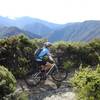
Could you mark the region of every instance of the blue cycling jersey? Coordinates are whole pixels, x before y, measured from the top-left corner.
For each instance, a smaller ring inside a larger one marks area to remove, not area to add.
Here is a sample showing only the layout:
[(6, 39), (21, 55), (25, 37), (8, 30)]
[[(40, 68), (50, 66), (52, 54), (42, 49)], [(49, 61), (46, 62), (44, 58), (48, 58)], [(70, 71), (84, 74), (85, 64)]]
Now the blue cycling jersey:
[(42, 51), (40, 53), (36, 59), (36, 61), (42, 61), (43, 57), (46, 55), (50, 56), (49, 55), (50, 53), (48, 48), (43, 47)]

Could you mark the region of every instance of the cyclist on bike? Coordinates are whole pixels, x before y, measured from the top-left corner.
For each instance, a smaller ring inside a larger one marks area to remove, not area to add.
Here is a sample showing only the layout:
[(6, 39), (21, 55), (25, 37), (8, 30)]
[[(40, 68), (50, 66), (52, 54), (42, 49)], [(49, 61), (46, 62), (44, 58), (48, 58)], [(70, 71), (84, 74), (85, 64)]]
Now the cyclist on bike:
[(35, 57), (36, 62), (41, 66), (42, 70), (46, 70), (45, 71), (51, 68), (52, 66), (53, 68), (53, 65), (54, 61), (51, 55), (49, 48), (50, 47), (52, 46), (52, 43), (48, 42), (45, 42), (38, 55), (36, 56), (38, 57)]

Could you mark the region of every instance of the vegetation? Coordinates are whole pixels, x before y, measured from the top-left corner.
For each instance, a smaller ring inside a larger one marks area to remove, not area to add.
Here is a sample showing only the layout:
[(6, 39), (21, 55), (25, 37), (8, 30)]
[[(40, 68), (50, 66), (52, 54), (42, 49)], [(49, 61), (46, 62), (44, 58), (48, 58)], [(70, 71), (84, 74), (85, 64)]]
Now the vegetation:
[[(30, 40), (24, 36), (22, 35), (18, 36), (12, 37), (6, 39), (2, 39), (0, 42), (0, 65), (3, 65), (9, 69), (15, 76), (20, 77), (21, 77), (31, 70), (35, 70), (36, 65), (34, 59), (34, 51), (38, 48), (42, 46), (45, 41), (48, 41), (44, 39), (34, 39)], [(98, 64), (100, 63), (100, 40), (95, 40), (87, 44), (85, 43), (74, 43), (76, 42), (71, 43), (65, 42), (61, 42), (55, 43), (53, 47), (51, 49), (52, 52), (55, 57), (59, 59), (58, 60), (59, 65), (64, 66), (65, 66), (66, 69), (74, 68), (79, 68), (80, 64), (84, 65), (82, 66), (86, 66), (90, 65), (94, 67)], [(70, 68), (69, 67), (70, 65)]]
[[(97, 90), (97, 86), (99, 87), (99, 77), (100, 65), (97, 67), (98, 64), (100, 64), (100, 40), (94, 40), (88, 43), (70, 42), (65, 42), (61, 41), (56, 43), (51, 47), (51, 51), (54, 56), (54, 57), (58, 59), (58, 64), (63, 67), (67, 69), (66, 70), (71, 72), (72, 71), (77, 69), (78, 70), (81, 64), (82, 66), (83, 67), (79, 70), (81, 71), (76, 72), (71, 82), (74, 87), (76, 87), (76, 93), (78, 93), (78, 91), (82, 91), (77, 94), (79, 98), (83, 98), (80, 100), (95, 100), (94, 97), (98, 99), (99, 98), (100, 100), (100, 96), (98, 95), (100, 91), (100, 89), (98, 88)], [(45, 41), (48, 41), (45, 39), (32, 39), (30, 40), (26, 37), (22, 35), (18, 35), (20, 36), (15, 36), (0, 40), (0, 62), (1, 68), (5, 68), (1, 66), (4, 66), (9, 70), (11, 71), (13, 75), (17, 78), (23, 78), (26, 74), (30, 72), (34, 73), (36, 70), (37, 66), (34, 60), (34, 53), (36, 49), (42, 46)], [(11, 93), (10, 89), (7, 93)], [(11, 82), (15, 84), (15, 80), (14, 82), (10, 81)], [(88, 66), (92, 67), (90, 68), (86, 67)], [(2, 81), (0, 79), (0, 85)], [(9, 85), (4, 82), (4, 84), (7, 85)], [(7, 94), (2, 94), (3, 96)], [(13, 76), (10, 76), (11, 80), (12, 79), (11, 77)], [(6, 79), (5, 77), (4, 79)]]
[(29, 100), (29, 93), (25, 91), (19, 91), (21, 92), (17, 92), (11, 96), (8, 97), (8, 100)]
[(96, 69), (97, 70), (91, 70), (93, 69), (86, 67), (88, 68), (80, 68), (80, 70), (75, 73), (73, 78), (70, 79), (70, 81), (75, 89), (75, 91), (77, 95), (78, 100), (99, 100), (100, 98), (100, 65), (98, 65)]
[(4, 96), (5, 97), (7, 95), (8, 95), (13, 92), (15, 91), (16, 87), (16, 80), (14, 76), (13, 77), (12, 73), (7, 70), (4, 66), (0, 66), (0, 100), (2, 100)]
[(90, 66), (94, 67), (98, 64), (100, 63), (100, 47), (99, 49), (100, 45), (100, 40), (93, 40), (95, 41), (91, 41), (90, 43), (81, 43), (75, 42), (77, 43), (73, 42), (74, 43), (70, 42), (72, 43), (65, 42), (61, 42), (55, 43), (54, 47), (53, 48), (53, 52), (57, 52), (55, 54), (58, 56), (60, 64), (63, 64), (61, 65), (65, 64), (65, 66), (68, 61), (68, 63), (71, 62), (71, 66), (75, 68), (79, 68), (80, 64), (81, 64), (86, 67), (86, 66), (90, 65)]
[[(5, 39), (0, 41), (0, 65), (4, 65), (6, 67), (17, 77), (23, 77), (23, 75), (24, 75), (31, 69), (32, 71), (32, 67), (34, 70), (33, 66), (34, 67), (33, 65), (35, 65), (34, 58), (34, 52), (38, 46), (39, 43), (37, 42), (39, 41), (43, 41), (40, 39), (37, 41), (36, 40), (32, 40), (30, 41), (29, 39), (22, 35), (18, 36), (17, 36)], [(42, 42), (40, 42), (41, 45)]]

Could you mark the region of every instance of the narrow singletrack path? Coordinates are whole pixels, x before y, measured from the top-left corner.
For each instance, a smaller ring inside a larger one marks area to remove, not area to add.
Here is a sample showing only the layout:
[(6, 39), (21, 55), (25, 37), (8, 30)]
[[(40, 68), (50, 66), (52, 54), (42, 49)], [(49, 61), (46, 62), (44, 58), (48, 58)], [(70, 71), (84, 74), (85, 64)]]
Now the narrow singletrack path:
[(75, 98), (75, 94), (72, 90), (72, 89), (67, 83), (67, 79), (61, 83), (57, 83), (55, 82), (49, 77), (46, 81), (42, 81), (38, 86), (32, 87), (28, 87), (24, 81), (20, 80), (18, 80), (17, 90), (15, 91), (22, 91), (20, 90), (27, 91), (28, 91), (29, 95), (29, 100), (76, 100)]

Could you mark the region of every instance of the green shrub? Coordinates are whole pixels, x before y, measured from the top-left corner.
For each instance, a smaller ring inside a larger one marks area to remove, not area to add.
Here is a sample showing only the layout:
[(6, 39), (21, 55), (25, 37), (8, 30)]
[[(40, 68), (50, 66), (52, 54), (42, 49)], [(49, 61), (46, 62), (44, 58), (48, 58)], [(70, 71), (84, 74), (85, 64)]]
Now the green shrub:
[(8, 100), (29, 100), (29, 92), (27, 91), (21, 91), (14, 93), (12, 96), (8, 97)]
[[(34, 53), (37, 48), (42, 47), (44, 42), (48, 40), (44, 39), (31, 39), (31, 40), (26, 37), (22, 35), (18, 35), (20, 36), (15, 36), (0, 40), (0, 65), (2, 65), (9, 69), (13, 74), (16, 77), (24, 77), (21, 75), (24, 75), (33, 70), (34, 73), (36, 68), (36, 63), (34, 59)], [(59, 66), (63, 66), (63, 64), (66, 68), (70, 66), (72, 67), (70, 68), (79, 68), (80, 64), (86, 66), (90, 65), (94, 67), (95, 66), (98, 64), (100, 64), (100, 40), (96, 40), (89, 43), (73, 42), (66, 42), (62, 41), (54, 43), (55, 44), (51, 47), (51, 51), (55, 58), (59, 58), (58, 59)]]
[(98, 65), (96, 70), (91, 70), (93, 69), (86, 67), (88, 68), (80, 68), (80, 70), (75, 73), (74, 75), (75, 76), (71, 78), (70, 81), (75, 90), (75, 91), (77, 95), (78, 100), (100, 100), (100, 65)]
[(2, 65), (9, 69), (14, 75), (14, 76), (20, 78), (18, 77), (23, 77), (23, 75), (27, 74), (28, 71), (33, 68), (33, 70), (35, 65), (34, 58), (34, 52), (37, 48), (37, 42), (36, 44), (35, 40), (30, 41), (29, 39), (22, 35), (21, 36), (17, 36), (9, 37), (10, 38), (0, 40), (0, 65)]
[(0, 100), (3, 99), (1, 98), (15, 91), (16, 87), (16, 79), (15, 78), (12, 74), (12, 73), (7, 70), (4, 66), (0, 66)]
[(68, 71), (70, 71), (74, 65), (73, 61), (69, 60), (65, 61), (63, 63), (64, 68)]

